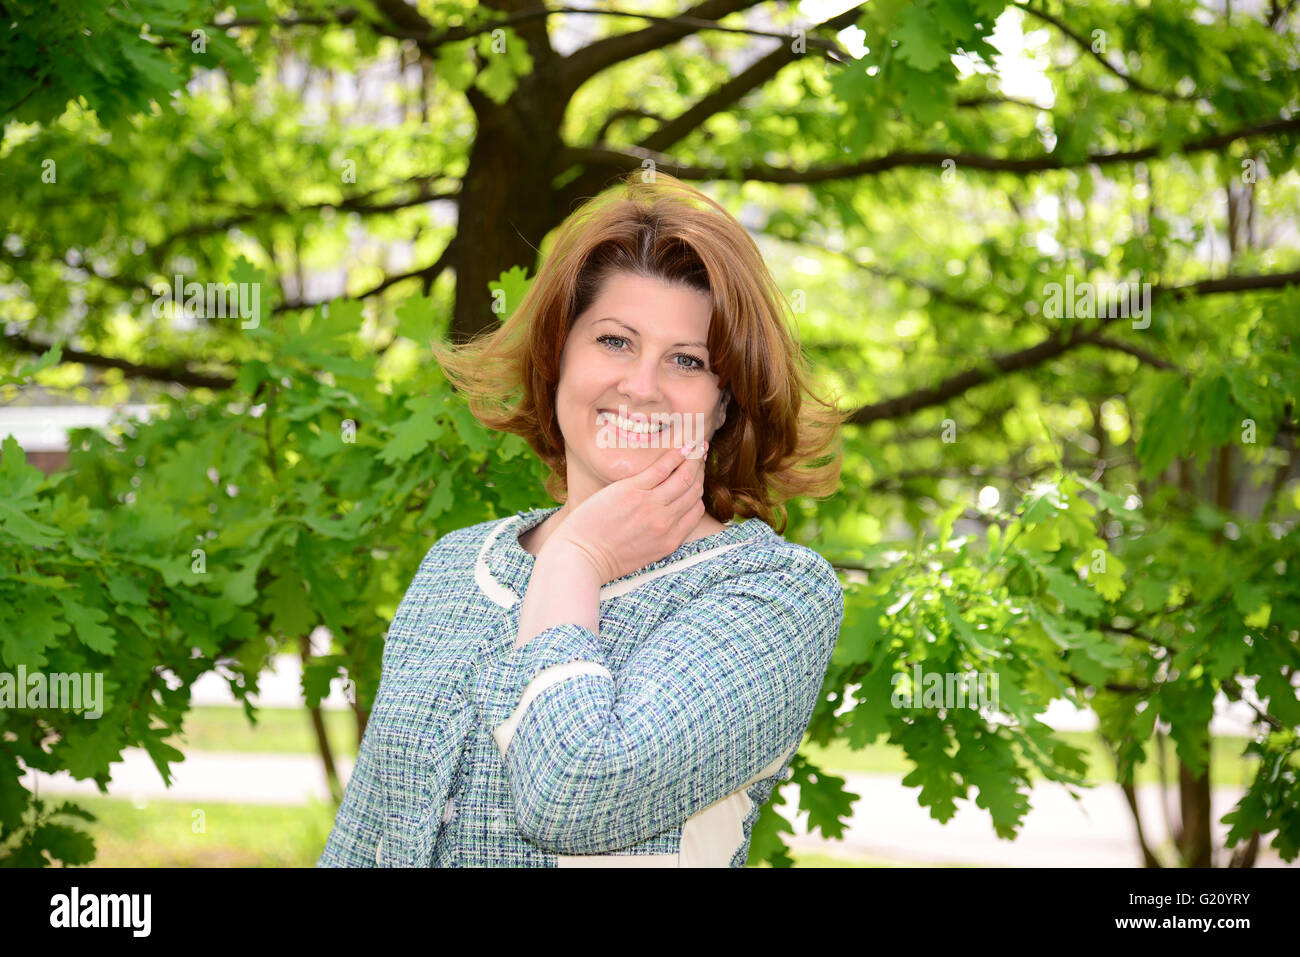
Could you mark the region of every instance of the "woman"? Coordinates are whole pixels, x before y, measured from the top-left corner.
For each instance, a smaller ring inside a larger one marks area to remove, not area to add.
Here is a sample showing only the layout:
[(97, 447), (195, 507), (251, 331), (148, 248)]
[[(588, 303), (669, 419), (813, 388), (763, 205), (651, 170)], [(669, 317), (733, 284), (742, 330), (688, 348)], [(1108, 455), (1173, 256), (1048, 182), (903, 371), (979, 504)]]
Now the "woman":
[(381, 681), (355, 769), (318, 866), (744, 866), (758, 812), (786, 770), (812, 715), (843, 617), (843, 595), (832, 566), (815, 551), (784, 540), (784, 498), (830, 495), (839, 483), (839, 411), (809, 394), (796, 340), (781, 317), (782, 298), (749, 234), (715, 202), (663, 173), (638, 183), (633, 175), (623, 197), (606, 193), (563, 223), (547, 261), (515, 313), (497, 331), (458, 349), (434, 346), (441, 365), (485, 426), (522, 435), (551, 470), (546, 489), (560, 504), (453, 531), (430, 549), (396, 614), (385, 643)]

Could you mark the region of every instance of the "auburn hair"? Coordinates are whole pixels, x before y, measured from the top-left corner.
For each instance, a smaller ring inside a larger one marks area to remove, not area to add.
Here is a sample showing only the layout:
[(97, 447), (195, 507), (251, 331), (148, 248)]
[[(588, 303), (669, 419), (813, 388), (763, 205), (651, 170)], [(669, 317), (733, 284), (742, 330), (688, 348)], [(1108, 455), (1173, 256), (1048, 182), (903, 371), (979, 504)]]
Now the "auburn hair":
[(711, 298), (712, 311), (707, 339), (710, 367), (729, 396), (724, 424), (710, 437), (702, 502), (718, 522), (755, 515), (783, 534), (788, 523), (784, 502), (796, 496), (827, 498), (839, 488), (842, 456), (840, 429), (847, 414), (813, 393), (789, 305), (745, 228), (714, 200), (664, 172), (637, 169), (621, 179), (619, 185), (587, 201), (559, 226), (551, 249), (529, 289), (505, 322), (460, 344), (432, 343), (433, 353), (453, 387), (466, 394), (469, 410), (488, 428), (520, 435), (550, 469), (544, 488), (561, 504), (567, 496), (565, 446), (554, 408), (562, 350), (575, 320), (592, 305), (607, 278), (620, 271), (698, 290)]

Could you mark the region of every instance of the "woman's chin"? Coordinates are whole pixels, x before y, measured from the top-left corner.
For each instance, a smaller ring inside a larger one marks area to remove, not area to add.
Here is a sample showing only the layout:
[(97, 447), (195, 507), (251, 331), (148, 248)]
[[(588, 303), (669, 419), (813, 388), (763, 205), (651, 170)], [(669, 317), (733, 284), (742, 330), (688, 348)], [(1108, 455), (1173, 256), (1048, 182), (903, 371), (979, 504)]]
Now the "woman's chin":
[(605, 450), (605, 456), (600, 463), (600, 471), (603, 477), (609, 482), (618, 481), (629, 477), (643, 470), (646, 464), (643, 451), (621, 450)]

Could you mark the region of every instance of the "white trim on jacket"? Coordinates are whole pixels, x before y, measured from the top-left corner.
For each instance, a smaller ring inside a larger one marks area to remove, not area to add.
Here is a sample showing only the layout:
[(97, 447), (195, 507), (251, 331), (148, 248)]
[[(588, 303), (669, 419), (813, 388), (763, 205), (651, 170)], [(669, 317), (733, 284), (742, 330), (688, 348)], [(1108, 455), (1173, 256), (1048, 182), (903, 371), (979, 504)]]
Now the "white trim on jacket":
[[(522, 598), (497, 579), (492, 573), (487, 557), (499, 537), (509, 529), (518, 528), (518, 522), (514, 519), (502, 519), (499, 527), (486, 537), (479, 550), (475, 564), (475, 581), (488, 598), (503, 608), (510, 609)], [(627, 593), (645, 583), (663, 575), (679, 571), (746, 543), (734, 542), (729, 544), (718, 546), (676, 561), (657, 569), (637, 575), (632, 578), (607, 584), (600, 589), (599, 600), (604, 601)]]

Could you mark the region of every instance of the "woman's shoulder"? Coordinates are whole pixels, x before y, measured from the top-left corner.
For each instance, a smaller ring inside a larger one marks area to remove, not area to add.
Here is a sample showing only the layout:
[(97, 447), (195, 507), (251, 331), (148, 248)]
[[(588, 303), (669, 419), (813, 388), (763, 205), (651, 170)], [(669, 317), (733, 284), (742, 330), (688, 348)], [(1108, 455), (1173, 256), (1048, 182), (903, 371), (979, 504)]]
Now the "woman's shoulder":
[(746, 519), (743, 527), (753, 526), (754, 530), (744, 537), (739, 548), (735, 549), (729, 559), (733, 560), (747, 558), (756, 566), (760, 566), (765, 570), (810, 573), (838, 584), (838, 578), (832, 563), (814, 548), (790, 540), (773, 529), (759, 518)]
[(837, 573), (832, 563), (818, 551), (811, 547), (780, 538), (784, 548), (785, 559), (793, 567), (833, 584), (837, 588), (841, 588)]
[(777, 591), (789, 594), (791, 602), (800, 603), (812, 602), (825, 609), (831, 618), (843, 612), (843, 588), (833, 564), (814, 548), (791, 541), (775, 531), (760, 519), (749, 519), (745, 524), (755, 523), (752, 527), (744, 529), (742, 541), (716, 550), (713, 565), (717, 572), (715, 586), (730, 590), (737, 587), (758, 589), (766, 593)]
[[(733, 636), (745, 633), (760, 643), (787, 639), (801, 646), (817, 647), (829, 655), (838, 637), (844, 615), (844, 592), (833, 564), (813, 548), (790, 541), (770, 529), (752, 535), (713, 560), (710, 572), (701, 572), (700, 590), (692, 593), (682, 613), (721, 624)], [(738, 616), (737, 608), (752, 609)]]
[(436, 538), (427, 550), (416, 573), (417, 581), (451, 567), (474, 563), (487, 539), (512, 516), (487, 520), (444, 532)]
[(489, 519), (448, 531), (441, 535), (433, 545), (429, 552), (438, 550), (451, 551), (473, 551), (482, 545), (486, 539), (502, 529), (504, 525), (517, 517), (514, 513), (501, 517)]

